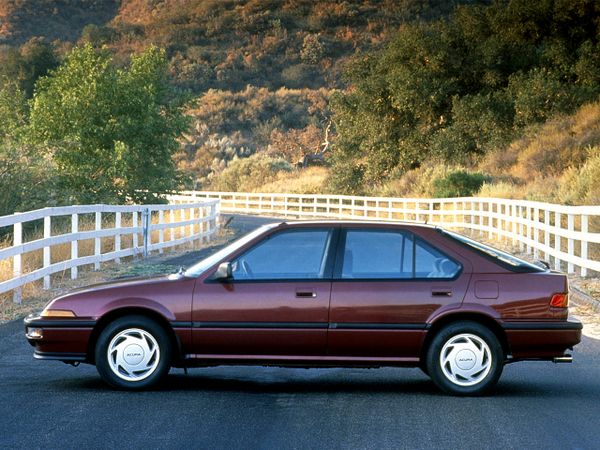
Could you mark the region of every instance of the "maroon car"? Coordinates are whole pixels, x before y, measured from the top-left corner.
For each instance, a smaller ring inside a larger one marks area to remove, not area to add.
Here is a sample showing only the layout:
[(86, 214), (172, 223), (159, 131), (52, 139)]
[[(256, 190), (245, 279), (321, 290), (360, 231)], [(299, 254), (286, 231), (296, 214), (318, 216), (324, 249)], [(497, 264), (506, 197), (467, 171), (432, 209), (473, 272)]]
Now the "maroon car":
[(35, 347), (34, 357), (76, 364), (82, 362), (95, 364), (102, 378), (113, 387), (135, 389), (150, 387), (164, 377), (172, 366), (179, 367), (242, 364), (310, 367), (350, 367), (407, 366), (420, 367), (440, 389), (453, 394), (472, 395), (489, 391), (498, 381), (505, 363), (525, 360), (572, 361), (565, 352), (581, 341), (581, 323), (568, 318), (568, 277), (534, 265), (460, 235), (432, 226), (396, 223), (312, 221), (265, 225), (179, 274), (149, 279), (120, 281), (84, 289), (52, 300), (40, 314), (25, 318), (27, 340)]

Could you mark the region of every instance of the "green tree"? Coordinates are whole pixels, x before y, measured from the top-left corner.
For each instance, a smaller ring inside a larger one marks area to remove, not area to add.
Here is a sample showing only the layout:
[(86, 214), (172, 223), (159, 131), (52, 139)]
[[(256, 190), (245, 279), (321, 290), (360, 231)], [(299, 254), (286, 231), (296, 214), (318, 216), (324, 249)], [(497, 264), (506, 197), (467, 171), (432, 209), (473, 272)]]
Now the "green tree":
[(600, 18), (600, 3), (590, 0), (571, 2), (556, 0), (533, 2), (526, 0), (513, 0), (485, 5), (459, 6), (449, 18), (403, 26), (385, 49), (377, 53), (360, 57), (346, 70), (346, 78), (352, 88), (333, 97), (332, 105), (337, 135), (330, 188), (344, 192), (359, 192), (382, 185), (390, 177), (420, 166), (425, 161), (433, 159), (455, 163), (470, 163), (495, 146), (507, 141), (520, 128), (562, 112), (569, 112), (586, 101), (593, 101), (599, 93), (600, 66), (597, 55), (598, 43), (597, 25)]
[(156, 194), (161, 194), (177, 186), (177, 176), (171, 157), (177, 147), (177, 138), (187, 125), (182, 109), (182, 103), (169, 86), (166, 75), (167, 63), (164, 51), (151, 47), (141, 54), (133, 57), (129, 67), (117, 70), (111, 63), (111, 56), (105, 51), (97, 51), (88, 44), (72, 51), (61, 66), (37, 83), (35, 93), (30, 105), (30, 121), (26, 135), (28, 143), (39, 147), (52, 156), (57, 166), (59, 188), (69, 202), (110, 202), (130, 200), (141, 202), (156, 201)]

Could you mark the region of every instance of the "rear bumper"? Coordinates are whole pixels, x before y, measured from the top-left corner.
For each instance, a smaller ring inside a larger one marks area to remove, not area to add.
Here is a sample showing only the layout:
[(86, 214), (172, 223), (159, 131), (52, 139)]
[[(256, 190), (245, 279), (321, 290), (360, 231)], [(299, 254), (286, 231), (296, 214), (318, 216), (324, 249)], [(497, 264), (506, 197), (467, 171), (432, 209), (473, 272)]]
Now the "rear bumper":
[(552, 360), (553, 358), (563, 356), (566, 350), (570, 349), (581, 341), (582, 329), (583, 327), (580, 321), (573, 319), (565, 321), (513, 322), (505, 322), (501, 324), (506, 334), (513, 360), (528, 359), (535, 359)]
[[(56, 360), (70, 362), (78, 361), (82, 362), (86, 360), (89, 340), (96, 322), (88, 320), (72, 319), (65, 320), (47, 319), (42, 318), (38, 315), (33, 314), (24, 319), (25, 332), (27, 340), (35, 348), (34, 355), (35, 359)], [(41, 337), (32, 337), (30, 334), (31, 329), (36, 329), (41, 330)]]

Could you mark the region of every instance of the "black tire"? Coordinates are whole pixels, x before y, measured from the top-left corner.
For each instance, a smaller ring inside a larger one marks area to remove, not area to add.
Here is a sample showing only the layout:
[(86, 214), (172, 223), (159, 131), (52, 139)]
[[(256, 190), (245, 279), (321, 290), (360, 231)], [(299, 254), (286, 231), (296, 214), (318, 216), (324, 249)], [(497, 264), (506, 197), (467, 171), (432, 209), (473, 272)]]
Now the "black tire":
[[(166, 376), (170, 369), (172, 350), (171, 340), (164, 328), (154, 321), (144, 316), (131, 315), (121, 317), (107, 325), (101, 333), (96, 343), (95, 352), (96, 367), (102, 379), (112, 387), (120, 389), (137, 390), (146, 389), (156, 385)], [(113, 349), (110, 355), (108, 350), (112, 343)], [(118, 355), (122, 357), (119, 364)]]
[[(504, 352), (498, 339), (492, 331), (480, 323), (469, 321), (461, 321), (449, 324), (438, 332), (432, 340), (427, 352), (426, 365), (430, 376), (437, 387), (449, 394), (467, 396), (476, 396), (488, 393), (494, 388), (502, 372), (504, 363)], [(442, 355), (446, 362), (442, 364)]]

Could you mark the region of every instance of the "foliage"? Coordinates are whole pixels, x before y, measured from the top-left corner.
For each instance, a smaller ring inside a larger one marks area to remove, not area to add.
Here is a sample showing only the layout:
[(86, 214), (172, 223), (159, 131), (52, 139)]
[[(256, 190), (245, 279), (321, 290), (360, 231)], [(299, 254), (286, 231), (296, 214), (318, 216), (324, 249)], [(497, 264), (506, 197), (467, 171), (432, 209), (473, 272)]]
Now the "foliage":
[(40, 77), (45, 75), (58, 65), (58, 60), (52, 47), (41, 39), (37, 38), (32, 38), (18, 49), (7, 47), (0, 51), (0, 85), (7, 83), (16, 83), (20, 90), (22, 90), (27, 97), (31, 97), (36, 80)]
[(252, 190), (264, 184), (275, 180), (279, 172), (288, 172), (293, 169), (285, 160), (278, 158), (274, 158), (264, 155), (258, 154), (247, 158), (233, 160), (214, 180), (211, 188), (216, 190), (231, 191)]
[(586, 161), (580, 168), (572, 167), (567, 170), (562, 177), (558, 197), (561, 202), (568, 204), (579, 204), (600, 205), (600, 146), (596, 146), (588, 148), (589, 157)]
[(70, 202), (111, 202), (129, 199), (139, 202), (156, 200), (152, 193), (160, 194), (176, 186), (176, 175), (171, 156), (178, 147), (176, 139), (186, 126), (179, 100), (173, 97), (172, 89), (167, 82), (166, 71), (167, 63), (164, 52), (153, 47), (133, 58), (129, 67), (119, 70), (112, 65), (110, 55), (104, 51), (96, 51), (88, 44), (83, 47), (75, 49), (58, 69), (39, 81), (31, 103), (30, 122), (27, 128), (27, 142), (40, 148), (56, 162), (58, 173), (58, 187)]
[(332, 185), (347, 192), (358, 192), (365, 186), (381, 186), (393, 175), (401, 174), (435, 157), (450, 163), (473, 164), (490, 149), (506, 144), (522, 127), (545, 120), (558, 113), (569, 113), (583, 103), (594, 100), (600, 93), (600, 63), (593, 51), (598, 48), (597, 22), (600, 16), (600, 4), (591, 0), (582, 0), (573, 4), (556, 1), (536, 2), (514, 0), (488, 5), (459, 6), (450, 17), (426, 23), (413, 22), (402, 27), (384, 51), (357, 58), (345, 73), (353, 88), (333, 97), (332, 104), (337, 132), (337, 156), (332, 175)]
[(476, 172), (470, 172), (463, 170), (459, 170), (448, 173), (445, 177), (434, 179), (432, 182), (434, 191), (433, 196), (437, 198), (460, 197), (467, 197), (472, 196), (478, 192), (485, 181), (489, 181), (489, 176)]
[(196, 101), (196, 105), (188, 112), (196, 125), (184, 135), (182, 141), (182, 149), (177, 156), (177, 165), (189, 177), (188, 186), (197, 188), (208, 185), (214, 176), (219, 173), (235, 158), (247, 157), (258, 151), (263, 151), (272, 156), (285, 158), (289, 163), (295, 163), (305, 154), (315, 149), (321, 141), (330, 92), (324, 89), (314, 90), (304, 89), (300, 90), (283, 88), (274, 91), (249, 86), (239, 92), (209, 90)]

